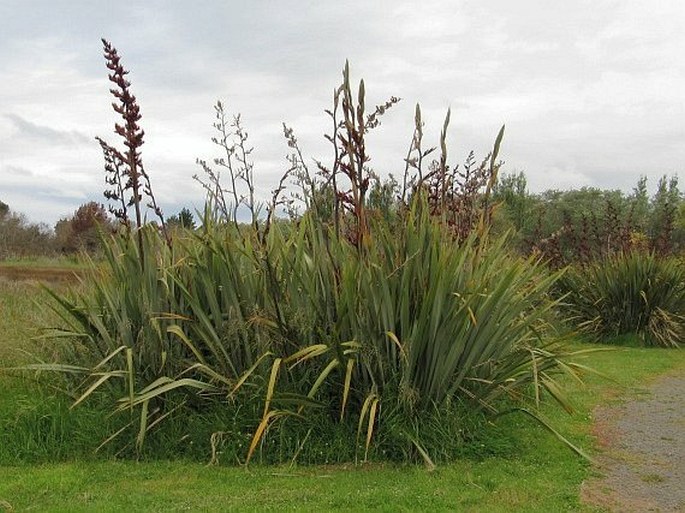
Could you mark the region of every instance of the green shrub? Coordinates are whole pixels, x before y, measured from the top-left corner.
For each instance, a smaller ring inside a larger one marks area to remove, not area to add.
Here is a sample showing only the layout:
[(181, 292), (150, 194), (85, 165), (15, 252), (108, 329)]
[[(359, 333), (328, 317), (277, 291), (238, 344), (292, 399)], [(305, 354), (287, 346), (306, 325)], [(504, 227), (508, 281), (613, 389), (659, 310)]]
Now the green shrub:
[[(543, 389), (563, 401), (553, 375), (562, 367), (564, 351), (551, 344), (555, 333), (547, 318), (555, 304), (548, 293), (558, 275), (548, 274), (537, 261), (510, 256), (503, 240), (488, 242), (473, 235), (459, 245), (419, 205), (409, 214), (403, 228), (393, 230), (380, 220), (362, 249), (305, 216), (296, 227), (283, 223), (275, 224), (264, 239), (206, 220), (202, 233), (170, 249), (155, 228), (143, 228), (144, 258), (141, 265), (137, 235), (110, 240), (106, 250), (107, 266), (79, 292), (70, 296), (54, 294), (67, 327), (60, 332), (69, 341), (63, 364), (52, 368), (73, 373), (79, 403), (97, 390), (110, 397), (116, 410), (131, 419), (118, 435), (128, 434), (124, 445), (142, 454), (147, 432), (176, 433), (178, 439), (191, 436), (189, 425), (199, 426), (198, 416), (209, 418), (217, 433), (251, 433), (250, 446), (240, 446), (248, 458), (261, 450), (269, 461), (278, 455), (313, 454), (293, 441), (299, 439), (314, 447), (329, 441), (330, 433), (320, 427), (338, 425), (337, 433), (354, 434), (340, 454), (377, 455), (404, 459), (432, 453), (442, 461), (468, 437), (457, 420), (462, 414), (464, 421), (498, 411), (503, 400), (539, 399)], [(237, 451), (239, 446), (224, 434), (214, 437)], [(456, 442), (445, 444), (445, 432)]]
[[(274, 192), (265, 217), (259, 215), (250, 149), (239, 115), (230, 122), (220, 102), (216, 107), (216, 143), (225, 153), (213, 162), (229, 176), (230, 188), (221, 186), (218, 173), (202, 160), (207, 198), (202, 226), (182, 240), (171, 241), (140, 156), (143, 133), (137, 124), (139, 109), (115, 48), (102, 40), (119, 111), (127, 126), (116, 126), (128, 149), (125, 154), (101, 140), (108, 175), (106, 196), (119, 204), (113, 210), (126, 229), (105, 244), (106, 265), (75, 295), (53, 294), (65, 325), (57, 332), (67, 340), (61, 364), (34, 366), (71, 374), (77, 405), (95, 394), (110, 399), (122, 425), (110, 438), (137, 455), (166, 453), (165, 444), (186, 455), (185, 441), (203, 447), (215, 461), (222, 450), (246, 462), (259, 453), (264, 462), (301, 456), (311, 462), (378, 456), (396, 459), (449, 459), (468, 438), (469, 427), (506, 408), (539, 402), (544, 390), (568, 407), (553, 376), (560, 370), (576, 372), (557, 343), (550, 313), (556, 304), (549, 291), (559, 275), (547, 272), (537, 260), (511, 257), (503, 239), (491, 240), (487, 233), (494, 209), (491, 194), (500, 164), (497, 157), (505, 128), (501, 128), (491, 152), (479, 165), (471, 153), (462, 169), (447, 162), (448, 112), (440, 136), (439, 161), (423, 162), (433, 150), (424, 146), (420, 107), (416, 106), (414, 132), (401, 185), (393, 180), (383, 185), (368, 164), (366, 134), (380, 125), (380, 117), (400, 100), (394, 97), (367, 113), (364, 80), (354, 92), (347, 63), (328, 112), (334, 127), (327, 138), (336, 148), (331, 166), (317, 162), (317, 175), (311, 174), (292, 130), (283, 126), (292, 164)], [(280, 195), (290, 178), (299, 184), (304, 215), (292, 213), (289, 221), (276, 219), (277, 211), (294, 205)], [(160, 221), (159, 229), (143, 223), (141, 191)], [(242, 206), (250, 215), (250, 225), (240, 224), (237, 213)], [(126, 213), (132, 205), (136, 222)]]
[(572, 267), (560, 281), (560, 289), (567, 294), (565, 301), (568, 307), (573, 324), (578, 326), (581, 332), (607, 340), (619, 336), (633, 334), (639, 336), (643, 344), (668, 347), (675, 347), (682, 343), (685, 335), (685, 268), (681, 261), (674, 258), (658, 257), (653, 254), (638, 252), (632, 252), (627, 254), (618, 254), (586, 265)]

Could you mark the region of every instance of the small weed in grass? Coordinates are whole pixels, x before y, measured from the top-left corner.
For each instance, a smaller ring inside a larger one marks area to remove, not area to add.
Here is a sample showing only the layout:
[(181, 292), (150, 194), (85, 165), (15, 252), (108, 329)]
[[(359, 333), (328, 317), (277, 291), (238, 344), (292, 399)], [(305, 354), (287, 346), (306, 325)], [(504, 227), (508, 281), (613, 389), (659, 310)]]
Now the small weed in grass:
[(639, 476), (641, 480), (647, 483), (660, 483), (664, 481), (664, 477), (658, 474), (646, 474)]

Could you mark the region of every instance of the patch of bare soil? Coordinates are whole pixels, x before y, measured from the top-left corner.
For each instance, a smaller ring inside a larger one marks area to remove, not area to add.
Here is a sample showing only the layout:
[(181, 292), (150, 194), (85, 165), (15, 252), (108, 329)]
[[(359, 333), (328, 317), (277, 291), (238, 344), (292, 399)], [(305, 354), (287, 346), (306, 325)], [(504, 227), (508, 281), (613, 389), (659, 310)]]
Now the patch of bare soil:
[(601, 450), (598, 462), (597, 475), (584, 483), (581, 492), (583, 502), (614, 512), (685, 512), (685, 372), (681, 370), (678, 374), (662, 377), (651, 385), (644, 395), (617, 405), (597, 407), (593, 413), (594, 421), (593, 430)]
[(1, 266), (0, 266), (0, 278), (6, 279), (12, 281), (28, 281), (51, 282), (74, 282), (82, 274), (81, 270), (62, 268), (40, 267)]

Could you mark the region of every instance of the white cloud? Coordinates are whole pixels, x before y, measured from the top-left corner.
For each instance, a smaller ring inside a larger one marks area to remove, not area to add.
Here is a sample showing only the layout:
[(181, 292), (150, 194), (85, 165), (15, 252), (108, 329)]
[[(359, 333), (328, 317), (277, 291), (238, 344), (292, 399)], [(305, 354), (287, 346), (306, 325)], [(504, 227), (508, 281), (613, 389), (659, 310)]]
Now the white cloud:
[[(69, 3), (5, 1), (0, 8), (6, 28), (0, 36), (0, 200), (15, 203), (33, 219), (53, 221), (89, 200), (102, 201), (102, 160), (97, 143), (87, 144), (96, 134), (116, 143), (112, 128), (115, 120), (98, 37), (107, 36), (120, 50), (141, 105), (146, 136), (143, 157), (161, 201), (176, 207), (201, 202), (202, 192), (192, 180), (196, 157), (211, 158), (216, 153), (211, 143), (214, 101), (221, 98), (230, 112), (241, 112), (253, 146), (261, 190), (268, 191), (285, 167), (281, 121), (295, 129), (305, 154), (328, 159), (329, 147), (322, 135), (330, 125), (324, 114), (346, 58), (350, 60), (355, 81), (364, 76), (370, 105), (395, 94), (404, 100), (387, 114), (382, 127), (368, 138), (375, 168), (387, 172), (400, 170), (412, 129), (414, 104), (420, 101), (426, 122), (426, 145), (436, 144), (446, 109), (452, 107), (451, 154), (457, 163), (474, 147), (479, 155), (488, 152), (500, 125), (508, 124), (502, 154), (509, 170), (525, 169), (533, 189), (590, 185), (630, 188), (640, 174), (681, 173), (685, 155), (682, 124), (685, 113), (685, 64), (682, 60), (684, 3), (672, 0), (649, 4), (641, 1), (587, 0), (554, 4), (540, 0), (505, 1), (353, 2), (337, 3), (306, 1), (195, 4), (157, 0), (134, 6), (75, 0)], [(28, 170), (20, 179), (11, 170)], [(42, 193), (31, 196), (31, 186)]]

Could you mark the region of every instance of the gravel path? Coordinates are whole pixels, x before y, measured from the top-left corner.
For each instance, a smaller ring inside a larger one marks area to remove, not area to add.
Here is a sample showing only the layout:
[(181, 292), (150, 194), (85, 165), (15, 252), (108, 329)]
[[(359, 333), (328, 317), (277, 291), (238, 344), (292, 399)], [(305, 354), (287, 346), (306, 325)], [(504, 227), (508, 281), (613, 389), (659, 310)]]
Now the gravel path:
[(581, 494), (584, 502), (601, 507), (613, 512), (685, 512), (685, 370), (677, 374), (663, 377), (650, 386), (647, 393), (618, 405), (598, 407), (593, 413), (594, 421), (594, 433), (602, 450), (598, 460), (599, 465), (598, 476), (583, 483)]

